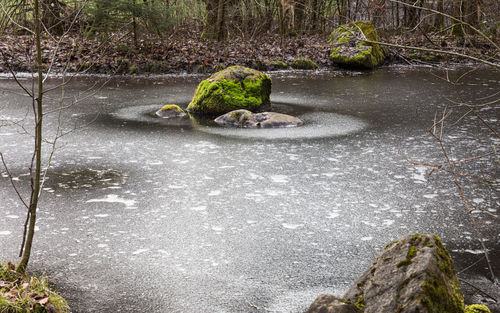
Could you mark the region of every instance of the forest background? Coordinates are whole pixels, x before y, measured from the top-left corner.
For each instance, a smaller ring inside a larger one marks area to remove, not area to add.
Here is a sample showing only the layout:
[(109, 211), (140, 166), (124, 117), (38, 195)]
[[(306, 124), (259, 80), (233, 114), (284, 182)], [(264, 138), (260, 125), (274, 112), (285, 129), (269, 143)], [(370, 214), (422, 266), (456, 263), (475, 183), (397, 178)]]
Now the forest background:
[[(167, 73), (174, 72), (209, 73), (236, 64), (263, 70), (279, 69), (291, 65), (294, 58), (309, 57), (321, 67), (333, 66), (329, 60), (329, 34), (338, 26), (355, 20), (371, 20), (378, 30), (383, 41), (392, 44), (388, 61), (411, 63), (431, 63), (456, 62), (464, 59), (430, 51), (439, 50), (475, 56), (498, 64), (498, 49), (494, 49), (489, 41), (472, 30), (471, 26), (480, 31), (494, 42), (498, 42), (500, 2), (495, 0), (249, 0), (41, 0), (42, 21), (47, 35), (42, 41), (44, 64), (53, 63), (55, 69), (74, 72), (111, 73)], [(7, 63), (15, 71), (30, 71), (30, 53), (26, 48), (34, 45), (26, 30), (32, 28), (33, 16), (31, 1), (21, 0), (2, 0), (0, 10), (1, 50), (3, 54), (0, 71), (8, 72)], [(408, 49), (409, 46), (429, 48), (429, 51)]]

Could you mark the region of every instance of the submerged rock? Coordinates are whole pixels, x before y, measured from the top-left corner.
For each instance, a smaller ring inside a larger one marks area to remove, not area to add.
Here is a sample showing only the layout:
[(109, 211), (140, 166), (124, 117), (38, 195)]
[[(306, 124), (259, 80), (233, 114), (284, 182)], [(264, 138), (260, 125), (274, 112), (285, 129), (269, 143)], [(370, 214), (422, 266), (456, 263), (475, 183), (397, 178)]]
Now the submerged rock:
[(329, 42), (333, 45), (330, 56), (331, 60), (337, 65), (350, 68), (363, 68), (370, 69), (380, 65), (384, 61), (386, 54), (386, 50), (378, 44), (368, 43), (362, 39), (373, 41), (381, 41), (374, 26), (370, 21), (356, 21), (341, 26), (334, 30), (331, 34)]
[(253, 112), (243, 109), (232, 111), (218, 117), (214, 120), (217, 124), (225, 126), (230, 126), (248, 128), (272, 128), (295, 127), (303, 124), (303, 121), (296, 117), (289, 115), (273, 112), (251, 113)]
[(247, 68), (240, 66), (232, 66), (214, 74), (200, 83), (196, 90), (193, 98), (187, 108), (189, 112), (213, 115), (223, 114), (227, 112), (239, 109), (246, 109), (251, 111), (255, 111), (265, 105), (270, 105), (271, 80), (266, 74), (253, 69)]
[(157, 111), (155, 112), (156, 116), (163, 118), (167, 118), (182, 117), (186, 115), (186, 114), (179, 106), (171, 104), (172, 105), (166, 105)]
[(325, 294), (319, 296), (311, 305), (305, 313), (362, 313), (364, 312), (353, 304), (347, 301), (332, 295)]
[(412, 312), (429, 313), (464, 313), (463, 297), (460, 285), (454, 269), (453, 262), (449, 254), (437, 236), (416, 234), (407, 236), (388, 244), (382, 254), (378, 256), (373, 265), (360, 276), (343, 297), (363, 308), (366, 313), (385, 313), (389, 312), (408, 313)]

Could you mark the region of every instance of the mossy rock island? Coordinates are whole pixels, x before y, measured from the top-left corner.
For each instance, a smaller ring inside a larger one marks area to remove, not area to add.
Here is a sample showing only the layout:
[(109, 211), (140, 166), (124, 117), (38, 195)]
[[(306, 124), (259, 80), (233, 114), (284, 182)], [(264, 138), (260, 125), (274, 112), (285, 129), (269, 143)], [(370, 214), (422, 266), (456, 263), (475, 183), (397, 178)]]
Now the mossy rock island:
[(363, 39), (371, 41), (381, 41), (374, 26), (370, 21), (356, 21), (341, 26), (332, 32), (329, 41), (332, 45), (330, 57), (332, 62), (342, 67), (357, 69), (372, 69), (382, 64), (386, 55), (386, 50), (381, 45), (366, 42)]
[(164, 118), (169, 118), (182, 117), (186, 115), (186, 113), (178, 106), (173, 104), (169, 104), (164, 106), (155, 113), (157, 117)]
[(187, 108), (188, 112), (210, 115), (220, 115), (234, 110), (243, 109), (251, 111), (256, 111), (260, 109), (264, 106), (269, 106), (272, 83), (268, 75), (256, 70), (239, 66), (232, 66), (214, 74), (199, 84), (192, 99)]

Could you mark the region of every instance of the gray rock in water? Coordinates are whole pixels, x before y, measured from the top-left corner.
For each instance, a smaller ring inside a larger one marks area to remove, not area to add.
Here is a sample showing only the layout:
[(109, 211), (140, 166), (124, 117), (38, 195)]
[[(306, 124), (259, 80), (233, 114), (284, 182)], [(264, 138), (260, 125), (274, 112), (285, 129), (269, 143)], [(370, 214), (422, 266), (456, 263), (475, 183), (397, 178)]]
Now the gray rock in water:
[(186, 114), (180, 107), (176, 105), (170, 104), (171, 105), (166, 105), (164, 106), (155, 113), (158, 117), (164, 118), (168, 118), (181, 117), (185, 116)]
[(311, 305), (305, 313), (362, 313), (364, 312), (353, 304), (345, 300), (339, 298), (332, 295), (325, 294), (319, 296)]
[(243, 109), (242, 109), (229, 112), (216, 118), (215, 122), (220, 125), (248, 128), (272, 128), (295, 127), (303, 124), (303, 121), (296, 117), (289, 115), (273, 112), (253, 113), (250, 111)]
[(372, 266), (357, 279), (354, 284), (343, 297), (348, 300), (355, 303), (367, 313), (385, 313), (389, 312), (408, 313), (464, 313), (463, 297), (458, 279), (455, 272), (452, 259), (437, 236), (416, 234), (406, 236), (387, 245), (384, 251), (375, 261)]

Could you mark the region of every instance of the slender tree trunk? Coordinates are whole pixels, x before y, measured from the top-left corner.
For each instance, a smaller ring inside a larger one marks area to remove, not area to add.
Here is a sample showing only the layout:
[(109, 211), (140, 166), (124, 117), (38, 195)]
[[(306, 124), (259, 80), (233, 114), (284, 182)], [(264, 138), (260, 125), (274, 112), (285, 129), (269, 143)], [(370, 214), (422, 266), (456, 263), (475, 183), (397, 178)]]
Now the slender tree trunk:
[(41, 25), (39, 0), (34, 0), (34, 15), (35, 31), (36, 53), (36, 64), (38, 75), (37, 79), (38, 85), (38, 90), (34, 106), (36, 123), (35, 134), (35, 161), (34, 178), (32, 182), (32, 188), (29, 208), (28, 212), (29, 220), (29, 227), (25, 243), (20, 262), (17, 267), (17, 271), (23, 273), (25, 272), (29, 262), (33, 240), (35, 232), (36, 216), (40, 191), (41, 177), (41, 164), (42, 142), (42, 129), (43, 113), (42, 109), (43, 93), (43, 79), (41, 45)]

